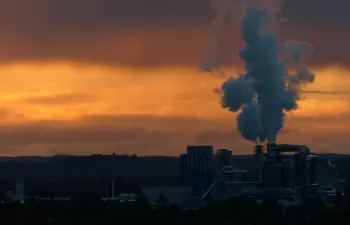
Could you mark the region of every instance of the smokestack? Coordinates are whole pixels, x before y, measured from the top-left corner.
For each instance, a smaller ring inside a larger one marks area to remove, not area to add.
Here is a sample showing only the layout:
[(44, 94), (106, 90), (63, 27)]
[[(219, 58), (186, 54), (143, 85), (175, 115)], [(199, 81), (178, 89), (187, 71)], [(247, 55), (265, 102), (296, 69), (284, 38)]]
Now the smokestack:
[(278, 144), (274, 143), (270, 142), (271, 143), (267, 143), (267, 152), (272, 151), (274, 151), (276, 149), (277, 145)]
[(258, 155), (262, 155), (263, 151), (263, 146), (259, 144), (258, 143), (255, 147), (255, 154)]
[(114, 181), (112, 181), (112, 197), (114, 200), (115, 196), (115, 192), (114, 185)]
[(276, 143), (272, 143), (270, 142), (269, 144), (268, 142), (266, 146), (267, 150), (267, 154), (270, 159), (272, 159), (276, 160), (279, 155), (280, 155), (280, 153), (277, 148), (278, 148), (278, 145)]
[(23, 202), (24, 200), (24, 181), (19, 181), (21, 182), (17, 182), (16, 185), (16, 193), (17, 201)]

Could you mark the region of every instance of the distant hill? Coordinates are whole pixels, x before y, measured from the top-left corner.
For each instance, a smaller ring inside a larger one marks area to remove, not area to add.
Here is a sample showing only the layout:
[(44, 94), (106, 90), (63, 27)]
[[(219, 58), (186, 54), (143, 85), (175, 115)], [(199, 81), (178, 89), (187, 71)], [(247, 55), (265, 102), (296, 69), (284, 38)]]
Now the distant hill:
[[(135, 155), (130, 156), (126, 155), (94, 155), (84, 156), (62, 155), (47, 157), (33, 156), (11, 157), (0, 157), (0, 180), (17, 180), (21, 179), (28, 180), (66, 180), (89, 179), (108, 179), (118, 177), (139, 181), (156, 182), (157, 179), (165, 179), (176, 183), (178, 174), (180, 162), (178, 157), (160, 156), (155, 156), (139, 157)], [(256, 171), (259, 169), (257, 157), (253, 155), (233, 155), (231, 162), (234, 168), (239, 169), (246, 169), (249, 171)], [(339, 162), (339, 169), (350, 171), (348, 168), (350, 155), (328, 154), (320, 154), (320, 166), (327, 165), (327, 159), (332, 156)]]
[(108, 155), (92, 155), (88, 156), (67, 156), (37, 157), (4, 157), (0, 159), (0, 179), (11, 180), (25, 179), (26, 180), (64, 180), (87, 179), (106, 179), (114, 177), (124, 177), (133, 180), (153, 179), (155, 177), (176, 177), (178, 172), (179, 165), (179, 161), (177, 157), (147, 157)]

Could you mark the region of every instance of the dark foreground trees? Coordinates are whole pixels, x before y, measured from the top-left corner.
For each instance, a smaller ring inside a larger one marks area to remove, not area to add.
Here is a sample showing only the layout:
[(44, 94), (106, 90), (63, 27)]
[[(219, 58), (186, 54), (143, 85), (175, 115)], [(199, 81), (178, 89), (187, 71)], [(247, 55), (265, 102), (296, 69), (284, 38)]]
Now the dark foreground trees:
[(80, 224), (89, 225), (126, 225), (130, 224), (141, 225), (216, 225), (285, 225), (324, 225), (328, 224), (337, 225), (350, 224), (350, 209), (344, 205), (340, 205), (333, 209), (329, 209), (318, 199), (311, 200), (304, 206), (296, 206), (285, 209), (280, 206), (277, 202), (271, 199), (266, 199), (261, 203), (256, 203), (253, 199), (235, 198), (225, 202), (210, 204), (203, 208), (196, 211), (184, 211), (176, 206), (172, 206), (164, 208), (152, 209), (144, 203), (131, 205), (99, 202), (81, 202), (77, 201), (73, 202), (33, 202), (26, 204), (4, 203), (0, 205), (0, 224), (22, 225), (27, 224), (39, 225), (43, 224), (60, 225), (76, 225)]

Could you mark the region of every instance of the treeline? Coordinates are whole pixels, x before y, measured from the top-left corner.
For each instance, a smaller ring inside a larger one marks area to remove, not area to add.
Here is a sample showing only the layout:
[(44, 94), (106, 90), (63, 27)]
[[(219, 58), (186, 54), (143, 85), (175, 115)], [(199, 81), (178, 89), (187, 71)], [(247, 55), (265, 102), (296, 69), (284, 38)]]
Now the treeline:
[[(73, 156), (60, 155), (51, 157), (27, 157), (5, 158), (0, 158), (0, 180), (83, 180), (110, 179), (116, 177), (120, 177), (127, 178), (131, 180), (135, 180), (141, 183), (145, 181), (155, 183), (159, 179), (176, 179), (178, 175), (180, 167), (180, 162), (178, 157), (167, 157), (163, 156), (151, 157), (142, 157), (135, 155), (103, 155)], [(259, 167), (258, 158), (251, 155), (249, 156), (233, 156), (231, 162), (235, 168), (244, 169), (248, 170), (253, 179), (256, 179), (254, 175), (258, 176)], [(336, 169), (345, 179), (350, 177), (349, 166), (350, 158), (345, 156), (337, 159)], [(327, 176), (334, 176), (329, 172), (335, 172), (332, 170), (327, 170), (323, 167), (328, 165), (327, 162), (328, 159), (323, 157), (319, 162), (319, 170), (317, 170), (318, 178), (327, 172)]]
[(59, 156), (46, 158), (40, 157), (25, 157), (8, 159), (0, 161), (0, 180), (70, 180), (85, 179), (89, 180), (94, 179), (109, 179), (115, 177), (123, 177), (134, 180), (147, 180), (156, 178), (171, 177), (176, 177), (179, 169), (179, 160), (175, 157), (139, 157), (135, 155), (91, 155), (89, 156)]
[[(108, 197), (111, 197), (112, 187), (111, 183), (114, 182), (114, 191), (115, 195), (126, 193), (130, 193), (141, 194), (141, 187), (146, 186), (173, 185), (176, 180), (175, 178), (168, 178), (168, 177), (149, 180), (144, 179), (132, 180), (121, 177), (116, 177), (109, 179), (83, 180), (32, 180), (24, 181), (24, 195), (29, 197), (33, 196), (50, 198), (57, 197), (82, 198), (88, 199), (91, 201), (97, 201), (106, 196), (106, 187), (108, 184)], [(7, 192), (11, 191), (15, 193), (16, 191), (16, 184), (12, 181), (0, 180), (0, 200), (4, 200)]]
[(337, 225), (350, 224), (350, 211), (348, 206), (342, 202), (338, 202), (334, 208), (330, 209), (325, 206), (320, 199), (314, 199), (310, 200), (303, 206), (295, 206), (284, 210), (276, 201), (269, 199), (264, 200), (262, 204), (259, 204), (250, 199), (240, 198), (235, 198), (228, 201), (219, 203), (213, 203), (197, 211), (182, 211), (176, 206), (165, 207), (154, 210), (149, 207), (146, 202), (141, 202), (133, 205), (117, 204), (111, 204), (100, 202), (89, 202), (73, 201), (72, 203), (38, 202), (34, 202), (23, 205), (11, 203), (0, 205), (0, 224), (6, 224), (25, 225), (29, 224), (74, 225), (80, 224), (89, 225), (113, 225), (117, 224), (130, 225), (217, 225), (226, 225), (230, 224), (241, 225), (270, 225), (274, 224), (279, 225), (330, 225), (328, 224)]

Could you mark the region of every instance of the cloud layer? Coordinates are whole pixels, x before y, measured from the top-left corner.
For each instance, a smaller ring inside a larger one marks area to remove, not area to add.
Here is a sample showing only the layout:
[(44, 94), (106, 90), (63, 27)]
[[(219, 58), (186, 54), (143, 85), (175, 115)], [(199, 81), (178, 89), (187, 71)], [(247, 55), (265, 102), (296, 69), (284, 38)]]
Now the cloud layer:
[[(185, 146), (191, 144), (210, 144), (217, 148), (230, 148), (236, 153), (250, 153), (252, 146), (240, 138), (235, 130), (234, 117), (220, 108), (218, 97), (211, 91), (221, 83), (220, 78), (208, 76), (195, 71), (207, 45), (208, 25), (214, 14), (204, 0), (34, 0), (2, 0), (0, 4), (0, 147), (0, 155), (26, 155), (116, 153), (158, 154), (177, 155), (185, 150)], [(345, 151), (348, 144), (350, 99), (347, 91), (349, 80), (347, 67), (350, 62), (350, 57), (344, 49), (350, 35), (347, 29), (350, 20), (348, 16), (349, 1), (335, 0), (331, 4), (325, 0), (289, 0), (283, 9), (283, 16), (290, 20), (279, 31), (283, 37), (312, 42), (315, 51), (308, 64), (313, 66), (318, 77), (314, 86), (303, 94), (299, 110), (287, 117), (286, 129), (282, 131), (280, 142), (310, 144), (315, 152)], [(237, 28), (231, 29), (224, 40), (232, 64), (241, 65), (238, 55), (233, 55), (242, 46)], [(339, 66), (320, 70), (314, 67), (325, 67), (329, 65)]]
[[(1, 79), (0, 86), (0, 155), (30, 155), (112, 153), (130, 153), (159, 155), (177, 155), (185, 150), (186, 145), (195, 144), (209, 144), (217, 148), (230, 148), (236, 153), (251, 153), (251, 144), (239, 138), (235, 128), (235, 116), (221, 108), (219, 104), (219, 97), (211, 92), (222, 82), (219, 77), (205, 75), (192, 69), (164, 68), (147, 70), (143, 69), (135, 69), (131, 70), (90, 66), (75, 67), (63, 63), (53, 65), (20, 65), (0, 68)], [(336, 151), (341, 152), (346, 151), (349, 122), (350, 97), (347, 93), (349, 78), (346, 72), (331, 69), (315, 71), (320, 77), (310, 91), (302, 94), (305, 100), (301, 101), (300, 109), (287, 116), (286, 126), (278, 142), (310, 144), (316, 152)], [(311, 140), (327, 140), (327, 144), (317, 144)]]
[[(188, 1), (184, 0), (150, 0), (146, 2), (142, 0), (54, 0), (50, 1), (40, 0), (34, 0), (29, 2), (25, 0), (3, 0), (0, 4), (0, 39), (1, 47), (0, 56), (1, 62), (30, 61), (44, 61), (67, 60), (94, 63), (106, 63), (114, 65), (135, 66), (192, 65), (198, 62), (207, 43), (205, 27), (213, 17), (214, 13), (210, 9), (207, 1), (199, 0)], [(294, 0), (288, 2), (282, 10), (289, 22), (284, 25), (281, 31), (283, 37), (290, 37), (294, 39), (311, 42), (315, 49), (315, 53), (310, 64), (321, 66), (329, 64), (347, 65), (350, 61), (349, 55), (344, 50), (344, 45), (350, 37), (347, 26), (350, 21), (346, 10), (350, 5), (348, 1), (334, 0), (331, 5), (325, 0)], [(229, 41), (238, 48), (239, 44), (238, 30), (229, 36)], [(232, 61), (239, 64), (238, 57), (233, 56)]]
[[(185, 151), (187, 145), (195, 144), (212, 145), (216, 148), (231, 148), (235, 154), (248, 154), (252, 152), (253, 145), (240, 138), (237, 132), (229, 128), (233, 121), (229, 119), (200, 119), (192, 117), (172, 117), (145, 115), (135, 116), (101, 115), (93, 115), (80, 118), (75, 121), (53, 121), (27, 122), (20, 125), (0, 125), (0, 132), (1, 155), (41, 155), (64, 154), (83, 154), (110, 153), (127, 154), (136, 153), (140, 155), (177, 155)], [(280, 143), (297, 143), (308, 144), (316, 152), (346, 152), (347, 146), (347, 138), (345, 130), (338, 127), (329, 127), (327, 131), (319, 131), (311, 133), (309, 128), (303, 127), (304, 121), (297, 118), (291, 119), (295, 127), (281, 131)], [(326, 121), (325, 125), (333, 124), (337, 121)], [(338, 134), (329, 136), (330, 131)]]

